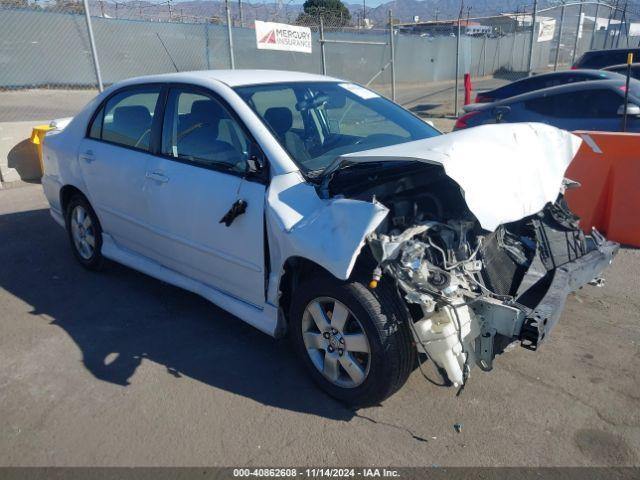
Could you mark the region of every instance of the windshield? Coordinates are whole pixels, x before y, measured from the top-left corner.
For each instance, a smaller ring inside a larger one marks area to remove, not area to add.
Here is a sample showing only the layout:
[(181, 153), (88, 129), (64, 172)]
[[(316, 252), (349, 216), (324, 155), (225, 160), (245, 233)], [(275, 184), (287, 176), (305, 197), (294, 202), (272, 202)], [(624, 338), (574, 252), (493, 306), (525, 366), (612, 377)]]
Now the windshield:
[(335, 158), (344, 154), (432, 137), (441, 134), (437, 130), (396, 104), (363, 87), (349, 83), (315, 82), (285, 83), (237, 87), (235, 90), (263, 121), (304, 173), (320, 172), (330, 165)]

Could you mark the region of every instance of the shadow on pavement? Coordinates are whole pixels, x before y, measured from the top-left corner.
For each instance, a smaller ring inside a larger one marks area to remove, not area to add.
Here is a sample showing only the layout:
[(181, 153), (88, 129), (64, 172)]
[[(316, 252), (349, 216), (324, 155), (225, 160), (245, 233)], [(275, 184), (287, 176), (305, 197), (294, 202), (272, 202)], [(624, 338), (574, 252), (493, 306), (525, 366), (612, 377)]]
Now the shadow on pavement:
[(51, 218), (47, 209), (0, 215), (0, 287), (31, 306), (33, 315), (48, 315), (51, 319), (51, 324), (61, 328), (74, 340), (82, 352), (84, 366), (98, 379), (122, 386), (127, 386), (144, 358), (164, 366), (168, 374), (178, 379), (187, 376), (217, 388), (245, 396), (267, 405), (342, 420), (350, 420), (355, 413), (325, 395), (315, 387), (290, 350), (285, 340), (274, 340), (199, 297), (114, 263), (108, 263), (104, 271), (97, 273), (87, 272), (75, 262), (68, 245), (66, 233)]
[(32, 183), (39, 183), (41, 176), (39, 161), (36, 145), (33, 144), (30, 139), (24, 139), (10, 149), (7, 156), (7, 166), (16, 170), (22, 181)]

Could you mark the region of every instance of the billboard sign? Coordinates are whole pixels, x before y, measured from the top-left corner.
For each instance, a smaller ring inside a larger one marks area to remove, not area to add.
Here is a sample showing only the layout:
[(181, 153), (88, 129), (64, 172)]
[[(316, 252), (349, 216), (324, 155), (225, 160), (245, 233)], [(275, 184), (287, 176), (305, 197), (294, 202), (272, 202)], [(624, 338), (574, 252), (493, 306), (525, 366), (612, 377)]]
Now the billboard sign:
[(312, 38), (310, 28), (279, 23), (270, 22), (266, 22), (255, 20), (255, 26), (257, 49), (277, 50), (295, 52), (312, 53)]

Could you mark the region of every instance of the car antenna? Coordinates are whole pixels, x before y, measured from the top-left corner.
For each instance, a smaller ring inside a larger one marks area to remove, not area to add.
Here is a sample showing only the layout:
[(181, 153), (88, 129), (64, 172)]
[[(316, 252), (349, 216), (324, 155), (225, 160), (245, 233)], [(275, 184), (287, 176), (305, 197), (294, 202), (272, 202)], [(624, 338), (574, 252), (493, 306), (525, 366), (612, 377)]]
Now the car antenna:
[(156, 34), (164, 49), (172, 64), (176, 71), (176, 72), (180, 72), (174, 60), (168, 50), (165, 44), (158, 33), (156, 31)]

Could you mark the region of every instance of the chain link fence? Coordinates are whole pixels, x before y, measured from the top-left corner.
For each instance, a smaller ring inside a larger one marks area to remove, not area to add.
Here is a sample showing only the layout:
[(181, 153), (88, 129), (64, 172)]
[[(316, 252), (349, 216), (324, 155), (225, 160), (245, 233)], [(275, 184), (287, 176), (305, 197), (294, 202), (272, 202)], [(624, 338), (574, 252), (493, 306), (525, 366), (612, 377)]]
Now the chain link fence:
[[(639, 37), (632, 36), (629, 17), (611, 5), (595, 2), (566, 2), (552, 8), (475, 18), (462, 14), (452, 20), (404, 23), (394, 19), (390, 12), (388, 21), (372, 27), (368, 20), (343, 14), (317, 12), (301, 14), (283, 4), (263, 5), (221, 3), (204, 15), (183, 12), (179, 3), (168, 1), (159, 3), (90, 1), (90, 24), (83, 3), (65, 0), (41, 4), (25, 0), (0, 0), (0, 121), (41, 120), (74, 114), (99, 89), (98, 72), (105, 86), (128, 77), (165, 72), (228, 68), (277, 69), (329, 74), (365, 85), (423, 115), (453, 115), (460, 110), (464, 98), (463, 75), (469, 73), (477, 93), (534, 73), (568, 68), (585, 50), (638, 45)], [(257, 49), (253, 19), (304, 25), (311, 27), (313, 44), (312, 54)], [(92, 54), (89, 24), (92, 28), (96, 55)]]

